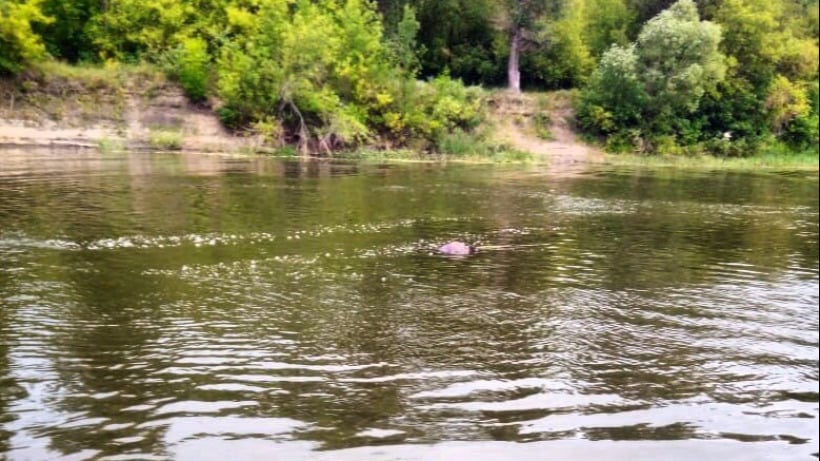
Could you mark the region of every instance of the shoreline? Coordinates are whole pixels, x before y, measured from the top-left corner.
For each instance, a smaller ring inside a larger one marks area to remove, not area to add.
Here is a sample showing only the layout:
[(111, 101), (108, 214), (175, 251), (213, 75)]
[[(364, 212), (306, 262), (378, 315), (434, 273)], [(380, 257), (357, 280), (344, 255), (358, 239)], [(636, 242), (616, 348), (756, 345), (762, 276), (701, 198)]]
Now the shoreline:
[[(260, 141), (254, 137), (242, 137), (231, 134), (224, 129), (215, 115), (208, 110), (191, 105), (180, 91), (165, 90), (162, 95), (147, 99), (134, 96), (127, 96), (120, 120), (102, 118), (94, 120), (84, 113), (78, 117), (72, 116), (56, 121), (45, 117), (38, 120), (0, 117), (0, 146), (13, 147), (32, 147), (111, 148), (139, 150), (154, 150), (158, 149), (213, 152), (224, 151), (236, 151), (261, 147)], [(80, 112), (68, 101), (64, 101), (71, 112)]]
[[(266, 145), (260, 135), (241, 136), (227, 131), (211, 107), (190, 102), (181, 89), (150, 68), (123, 69), (120, 74), (109, 72), (77, 76), (46, 73), (20, 80), (0, 79), (0, 149), (87, 149), (104, 151), (154, 151), (233, 155), (273, 155), (283, 157), (300, 157), (291, 147), (275, 148)], [(430, 154), (403, 149), (393, 150), (364, 145), (354, 151), (341, 151), (330, 156), (308, 156), (352, 161), (487, 163), (529, 163), (547, 165), (554, 171), (576, 172), (592, 165), (603, 165), (619, 167), (731, 170), (785, 170), (820, 171), (818, 156), (810, 154), (765, 154), (754, 157), (723, 158), (705, 155), (695, 157), (679, 156), (644, 156), (633, 154), (610, 154), (593, 145), (583, 142), (574, 128), (574, 115), (571, 92), (510, 94), (504, 91), (488, 92), (488, 113), (481, 130), (488, 132), (492, 142), (509, 148), (511, 152), (488, 155), (464, 155)]]
[[(153, 145), (148, 137), (132, 133), (123, 134), (117, 129), (101, 125), (84, 128), (74, 128), (51, 125), (35, 127), (18, 120), (0, 119), (0, 152), (4, 150), (47, 149), (51, 150), (142, 151), (210, 155), (270, 156), (283, 158), (328, 159), (357, 161), (459, 163), (511, 163), (482, 157), (458, 157), (442, 155), (427, 155), (404, 150), (386, 151), (363, 148), (355, 151), (342, 151), (332, 157), (320, 156), (276, 155), (275, 151), (261, 146), (255, 139), (229, 135), (212, 135), (202, 136), (192, 133), (182, 134), (182, 144), (179, 148), (165, 149)], [(607, 154), (587, 144), (547, 141), (537, 150), (527, 151), (532, 156), (530, 161), (511, 161), (515, 163), (548, 165), (552, 170), (578, 170), (594, 165), (603, 165), (612, 167), (692, 170), (733, 171), (753, 170), (774, 171), (820, 171), (820, 162), (817, 156), (809, 154), (797, 154), (789, 156), (764, 154), (752, 157), (722, 158), (704, 155), (694, 157), (676, 156), (644, 156), (633, 154)]]

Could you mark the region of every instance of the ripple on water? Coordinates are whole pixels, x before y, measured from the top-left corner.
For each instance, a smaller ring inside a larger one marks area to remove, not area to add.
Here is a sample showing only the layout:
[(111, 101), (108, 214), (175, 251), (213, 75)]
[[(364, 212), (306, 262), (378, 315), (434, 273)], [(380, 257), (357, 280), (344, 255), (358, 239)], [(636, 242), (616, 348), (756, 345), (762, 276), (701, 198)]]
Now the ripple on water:
[(49, 238), (44, 239), (25, 235), (20, 232), (10, 232), (0, 233), (0, 249), (26, 248), (71, 251), (87, 250), (91, 251), (125, 249), (164, 249), (187, 246), (198, 248), (203, 247), (250, 245), (267, 245), (280, 242), (285, 244), (307, 239), (325, 238), (332, 235), (340, 237), (346, 235), (363, 235), (384, 233), (421, 224), (451, 223), (472, 219), (463, 217), (428, 217), (423, 219), (403, 219), (374, 223), (317, 226), (309, 229), (300, 229), (278, 234), (263, 232), (231, 233), (227, 232), (193, 233), (178, 235), (126, 235), (96, 239), (87, 241), (77, 241)]
[[(84, 458), (109, 459), (406, 459), (543, 459), (545, 452), (560, 459), (787, 459), (817, 451), (818, 272), (799, 245), (816, 245), (816, 211), (810, 209), (656, 200), (622, 194), (616, 199), (575, 196), (567, 184), (551, 184), (534, 191), (512, 184), (490, 195), (484, 188), (460, 188), (458, 198), (498, 210), (490, 217), (476, 208), (423, 210), (407, 220), (391, 206), (388, 214), (363, 208), (364, 222), (312, 226), (312, 189), (298, 201), (299, 211), (275, 231), (181, 231), (156, 236), (143, 229), (94, 228), (93, 237), (63, 236), (40, 238), (21, 232), (0, 233), (3, 284), (0, 338), (8, 348), (0, 397), (9, 444), (12, 459)], [(448, 239), (482, 242), (485, 250), (470, 258), (443, 258), (431, 250)], [(733, 229), (768, 225), (788, 230), (772, 249)], [(213, 228), (225, 229), (245, 219), (264, 230), (272, 223), (232, 214)], [(393, 194), (418, 194), (426, 188), (379, 184), (374, 188)], [(754, 252), (784, 250), (781, 261), (758, 260)], [(431, 188), (437, 194), (459, 189), (444, 180)], [(206, 206), (191, 215), (207, 221), (212, 210)], [(324, 200), (333, 187), (321, 182), (316, 185)], [(240, 187), (254, 192), (252, 178), (242, 178)], [(707, 246), (714, 236), (733, 248)]]
[(141, 425), (141, 429), (152, 429), (160, 427), (164, 429), (164, 437), (166, 444), (172, 447), (189, 440), (213, 437), (236, 439), (246, 437), (275, 441), (275, 440), (288, 439), (293, 432), (308, 427), (306, 423), (290, 418), (235, 417), (231, 416), (209, 417), (187, 416), (189, 417), (176, 417), (146, 422)]

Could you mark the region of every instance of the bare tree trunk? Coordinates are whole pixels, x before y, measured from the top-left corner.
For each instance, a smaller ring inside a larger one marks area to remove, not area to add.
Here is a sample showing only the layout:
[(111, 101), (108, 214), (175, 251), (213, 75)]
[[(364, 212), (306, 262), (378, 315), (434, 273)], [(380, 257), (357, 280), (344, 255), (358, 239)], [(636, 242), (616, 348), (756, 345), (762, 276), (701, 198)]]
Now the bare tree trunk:
[(509, 59), (508, 64), (508, 84), (509, 90), (515, 93), (520, 93), (521, 89), (520, 84), (520, 71), (519, 69), (520, 53), (523, 35), (522, 28), (516, 24), (511, 38)]
[(299, 134), (298, 132), (299, 140), (297, 146), (301, 155), (305, 156), (309, 154), (309, 137), (306, 125), (302, 114), (291, 98), (282, 102), (282, 106), (286, 104), (290, 106), (299, 119)]

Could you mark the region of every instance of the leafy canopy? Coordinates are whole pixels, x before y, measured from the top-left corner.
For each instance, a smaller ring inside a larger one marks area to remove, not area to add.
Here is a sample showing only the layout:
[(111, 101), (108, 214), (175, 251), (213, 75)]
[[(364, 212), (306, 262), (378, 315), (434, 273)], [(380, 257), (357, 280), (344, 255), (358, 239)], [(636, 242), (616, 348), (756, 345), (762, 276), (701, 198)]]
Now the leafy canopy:
[(27, 64), (46, 55), (46, 50), (40, 36), (34, 32), (32, 26), (36, 23), (50, 23), (52, 19), (44, 15), (40, 6), (40, 0), (0, 0), (0, 73), (16, 73), (24, 69)]
[(718, 50), (721, 35), (719, 26), (707, 21), (701, 21), (693, 0), (680, 0), (647, 23), (641, 31), (636, 42), (628, 47), (614, 46), (603, 55), (599, 65), (582, 95), (579, 116), (585, 127), (602, 134), (617, 134), (634, 144), (634, 140), (649, 141), (655, 136), (687, 137), (692, 135), (691, 115), (695, 112), (703, 95), (714, 88), (725, 76), (724, 56)]

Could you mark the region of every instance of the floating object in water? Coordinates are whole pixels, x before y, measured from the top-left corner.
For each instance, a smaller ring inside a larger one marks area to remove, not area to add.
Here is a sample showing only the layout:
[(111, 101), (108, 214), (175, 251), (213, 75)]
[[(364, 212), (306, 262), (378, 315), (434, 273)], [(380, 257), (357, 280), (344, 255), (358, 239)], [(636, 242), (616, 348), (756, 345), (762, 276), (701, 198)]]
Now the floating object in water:
[(466, 255), (473, 254), (477, 252), (477, 248), (473, 245), (469, 245), (459, 241), (453, 241), (439, 247), (438, 252), (445, 255)]

